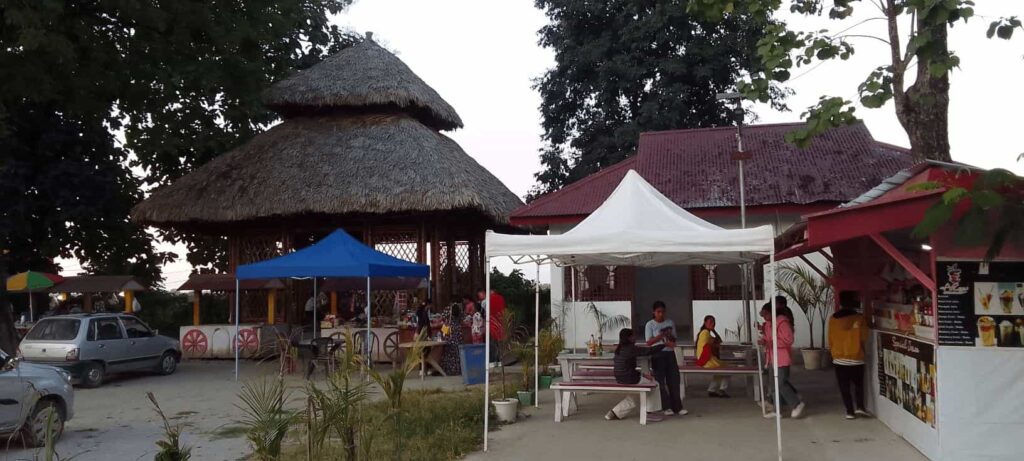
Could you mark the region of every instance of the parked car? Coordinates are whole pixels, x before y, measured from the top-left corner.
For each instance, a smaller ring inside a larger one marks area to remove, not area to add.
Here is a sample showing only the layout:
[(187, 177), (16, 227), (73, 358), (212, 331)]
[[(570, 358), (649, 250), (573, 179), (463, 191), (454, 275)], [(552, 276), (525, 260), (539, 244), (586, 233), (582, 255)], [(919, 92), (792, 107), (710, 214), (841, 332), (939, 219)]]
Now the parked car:
[[(62, 434), (65, 422), (71, 419), (73, 412), (74, 392), (72, 387), (70, 374), (60, 368), (23, 362), (0, 351), (0, 434), (11, 434), (20, 432), (27, 446), (36, 447), (44, 446), (48, 426), (55, 440)], [(6, 436), (0, 438), (7, 440)]]
[(109, 374), (126, 371), (150, 371), (164, 375), (173, 374), (181, 357), (181, 348), (178, 340), (158, 335), (137, 317), (127, 314), (102, 314), (94, 313), (53, 316), (39, 320), (20, 342), (19, 353), (26, 361), (59, 367), (69, 372), (74, 382), (86, 387), (98, 387)]

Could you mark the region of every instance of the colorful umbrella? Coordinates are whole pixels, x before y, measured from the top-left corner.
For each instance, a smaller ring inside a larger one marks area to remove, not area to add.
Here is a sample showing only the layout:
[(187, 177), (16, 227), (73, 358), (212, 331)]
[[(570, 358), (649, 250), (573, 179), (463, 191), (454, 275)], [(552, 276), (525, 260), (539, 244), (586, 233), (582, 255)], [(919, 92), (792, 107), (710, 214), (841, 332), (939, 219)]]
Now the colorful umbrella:
[(60, 276), (53, 274), (29, 271), (10, 276), (6, 281), (6, 289), (10, 292), (25, 292), (29, 293), (29, 311), (30, 321), (34, 321), (34, 316), (31, 292), (51, 287), (64, 280)]
[(63, 280), (63, 278), (57, 275), (32, 271), (28, 271), (13, 275), (6, 280), (6, 289), (10, 292), (25, 292), (36, 291), (51, 287)]

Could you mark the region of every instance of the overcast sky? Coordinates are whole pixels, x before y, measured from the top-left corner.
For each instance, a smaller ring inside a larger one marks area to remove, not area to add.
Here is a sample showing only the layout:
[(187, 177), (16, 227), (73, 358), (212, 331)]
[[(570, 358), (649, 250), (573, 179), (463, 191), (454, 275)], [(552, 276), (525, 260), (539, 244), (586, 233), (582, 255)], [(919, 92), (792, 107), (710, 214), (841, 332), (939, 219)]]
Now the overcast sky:
[[(392, 51), (457, 110), (466, 127), (449, 133), (468, 153), (500, 179), (515, 193), (522, 197), (534, 183), (533, 174), (539, 170), (540, 129), (539, 98), (532, 82), (554, 64), (553, 53), (537, 45), (537, 32), (548, 20), (529, 0), (480, 1), (476, 0), (359, 0), (334, 19), (337, 24), (360, 33), (372, 30), (377, 41)], [(1024, 176), (1024, 163), (1015, 160), (1024, 150), (1021, 110), (1024, 105), (1024, 30), (1010, 42), (984, 38), (989, 18), (1013, 15), (1024, 17), (1024, 1), (979, 0), (975, 11), (980, 16), (951, 30), (950, 47), (961, 57), (961, 67), (952, 74), (950, 135), (954, 160), (989, 168), (1002, 166)], [(794, 121), (822, 95), (839, 96), (856, 101), (856, 86), (877, 66), (885, 64), (889, 50), (885, 44), (862, 38), (852, 60), (796, 70), (789, 86), (796, 92), (788, 102), (793, 111), (781, 114), (766, 107), (750, 105), (762, 123)], [(881, 109), (857, 111), (877, 140), (903, 146), (910, 146), (890, 104)], [(166, 268), (167, 287), (176, 287), (188, 277), (189, 267), (181, 261)], [(799, 17), (788, 17), (793, 29), (840, 28), (825, 21), (812, 21)], [(869, 22), (849, 33), (880, 35), (882, 22)], [(869, 1), (858, 5), (858, 18), (870, 18)], [(73, 262), (68, 269), (79, 267)]]

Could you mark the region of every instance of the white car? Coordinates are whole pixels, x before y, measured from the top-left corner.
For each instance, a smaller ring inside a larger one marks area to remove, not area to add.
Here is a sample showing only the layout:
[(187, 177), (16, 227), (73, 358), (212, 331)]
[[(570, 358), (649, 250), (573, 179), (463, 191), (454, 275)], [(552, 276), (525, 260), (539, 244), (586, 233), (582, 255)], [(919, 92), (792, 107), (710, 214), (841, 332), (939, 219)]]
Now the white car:
[(26, 446), (39, 447), (45, 445), (48, 426), (55, 441), (62, 434), (65, 422), (73, 416), (74, 393), (69, 373), (61, 369), (55, 367), (24, 362), (18, 358), (12, 357), (0, 351), (0, 433), (7, 434), (20, 433)]

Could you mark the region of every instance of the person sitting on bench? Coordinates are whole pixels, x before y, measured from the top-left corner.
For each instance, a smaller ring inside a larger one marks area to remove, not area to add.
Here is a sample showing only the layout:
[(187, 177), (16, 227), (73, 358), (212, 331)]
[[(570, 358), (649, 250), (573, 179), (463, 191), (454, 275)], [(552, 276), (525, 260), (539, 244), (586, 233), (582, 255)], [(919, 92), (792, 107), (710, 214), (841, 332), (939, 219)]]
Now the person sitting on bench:
[[(697, 337), (695, 350), (697, 359), (696, 365), (710, 369), (721, 368), (720, 353), (721, 338), (715, 329), (716, 321), (715, 317), (711, 315), (706, 315)], [(708, 390), (708, 396), (714, 398), (730, 398), (726, 392), (729, 382), (729, 375), (713, 375)]]
[[(665, 345), (659, 345), (652, 347), (639, 347), (635, 344), (635, 340), (632, 329), (626, 328), (619, 331), (619, 342), (614, 353), (613, 363), (614, 367), (614, 376), (617, 383), (622, 384), (656, 383), (651, 376), (643, 376), (637, 369), (637, 357), (650, 355), (663, 349)], [(605, 416), (606, 420), (624, 419), (638, 406), (634, 396), (629, 395), (621, 401), (610, 411)], [(648, 418), (655, 417), (650, 409), (660, 410), (661, 406), (659, 390), (655, 388), (650, 394), (647, 408), (640, 410), (649, 412)]]

